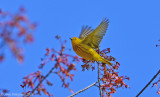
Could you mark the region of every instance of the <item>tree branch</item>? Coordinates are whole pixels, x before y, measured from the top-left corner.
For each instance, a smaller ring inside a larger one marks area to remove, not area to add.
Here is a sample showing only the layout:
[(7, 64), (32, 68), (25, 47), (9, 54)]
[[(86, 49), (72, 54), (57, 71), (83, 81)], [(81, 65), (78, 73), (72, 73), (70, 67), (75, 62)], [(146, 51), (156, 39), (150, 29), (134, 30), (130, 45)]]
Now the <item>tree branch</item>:
[(151, 82), (147, 82), (149, 83), (140, 91), (136, 97), (137, 97), (148, 87), (151, 83), (158, 75), (159, 73), (160, 75), (160, 69), (156, 74), (150, 81)]
[(55, 68), (56, 66), (55, 64), (55, 66), (51, 68), (51, 69), (44, 77), (38, 84), (31, 92), (27, 97), (30, 97), (40, 85), (52, 72)]
[(94, 83), (81, 90), (75, 93), (70, 96), (67, 97), (72, 97), (82, 92), (95, 85), (97, 82)]
[(99, 62), (97, 62), (98, 66), (98, 81), (99, 85), (100, 97), (102, 97), (102, 94), (100, 81), (100, 66)]

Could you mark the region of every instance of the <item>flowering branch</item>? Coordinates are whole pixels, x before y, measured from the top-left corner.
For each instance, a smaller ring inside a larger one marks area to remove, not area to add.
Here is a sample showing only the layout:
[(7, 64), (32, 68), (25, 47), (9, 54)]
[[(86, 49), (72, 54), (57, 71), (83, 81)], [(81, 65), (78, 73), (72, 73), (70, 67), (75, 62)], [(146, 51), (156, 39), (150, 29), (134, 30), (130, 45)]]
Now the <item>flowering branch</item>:
[(160, 69), (156, 74), (155, 76), (154, 74), (154, 76), (148, 83), (138, 94), (136, 97), (137, 97), (148, 87), (151, 83), (158, 75), (159, 73), (160, 75)]
[[(44, 86), (44, 84), (45, 80), (48, 86), (53, 86), (53, 84), (47, 80), (49, 75), (52, 73), (57, 74), (60, 79), (62, 82), (62, 87), (68, 88), (72, 93), (72, 91), (69, 87), (69, 82), (66, 81), (69, 77), (72, 82), (73, 80), (74, 74), (71, 74), (71, 72), (76, 70), (74, 62), (76, 62), (78, 63), (80, 59), (76, 56), (74, 56), (67, 54), (64, 53), (65, 49), (65, 45), (63, 45), (62, 40), (61, 42), (60, 36), (56, 36), (56, 40), (57, 39), (59, 40), (61, 45), (61, 49), (58, 51), (53, 48), (47, 48), (46, 51), (44, 58), (40, 59), (42, 60), (42, 62), (39, 66), (39, 69), (42, 69), (43, 68), (48, 64), (46, 63), (52, 63), (50, 62), (54, 63), (52, 64), (53, 66), (48, 73), (44, 76), (41, 70), (39, 70), (36, 72), (30, 74), (24, 77), (24, 79), (23, 84), (19, 85), (24, 89), (23, 95), (29, 97), (33, 95), (41, 95), (41, 93), (42, 91), (45, 95), (52, 96), (54, 95), (50, 94)], [(26, 87), (31, 88), (31, 91), (25, 91)], [(36, 83), (37, 85), (34, 88), (34, 86)], [(72, 62), (69, 60), (70, 58), (72, 61)], [(66, 41), (65, 42), (66, 44)]]
[(0, 53), (0, 64), (5, 58), (5, 49), (8, 48), (9, 48), (11, 52), (12, 52), (16, 59), (18, 59), (18, 62), (22, 63), (24, 59), (23, 52), (23, 47), (22, 49), (21, 44), (32, 43), (34, 40), (33, 33), (36, 27), (36, 25), (35, 23), (31, 23), (28, 18), (25, 14), (26, 11), (22, 6), (19, 11), (15, 14), (13, 14), (9, 12), (0, 10), (0, 19), (3, 21), (0, 21)]
[(41, 84), (52, 72), (56, 67), (55, 65), (54, 67), (52, 67), (50, 71), (45, 75), (47, 76), (44, 76), (44, 77), (39, 83), (31, 92), (28, 96), (30, 97), (35, 91), (36, 89), (37, 91), (37, 89)]
[(81, 90), (67, 97), (72, 97), (82, 92), (95, 85), (96, 85), (97, 82), (94, 83)]
[[(120, 65), (120, 63), (114, 60), (117, 60), (114, 57), (106, 55), (110, 53), (110, 48), (108, 48), (103, 50), (102, 51), (98, 50), (97, 51), (102, 57), (108, 60), (114, 64), (112, 66), (102, 63), (98, 63), (97, 61), (98, 69), (98, 82), (96, 82), (100, 85), (95, 85), (99, 88), (100, 92), (100, 95), (101, 97), (106, 95), (107, 97), (111, 97), (111, 94), (116, 93), (116, 89), (122, 87), (128, 88), (129, 86), (126, 84), (125, 84), (123, 80), (127, 79), (128, 81), (129, 79), (129, 77), (125, 76), (119, 76), (118, 72), (117, 71)], [(83, 72), (86, 68), (88, 71), (91, 67), (93, 71), (94, 70), (95, 70), (95, 63), (94, 65), (92, 64), (96, 62), (93, 62), (92, 60), (91, 64), (87, 61), (83, 59), (83, 63), (84, 63), (86, 64), (82, 65), (81, 64)]]

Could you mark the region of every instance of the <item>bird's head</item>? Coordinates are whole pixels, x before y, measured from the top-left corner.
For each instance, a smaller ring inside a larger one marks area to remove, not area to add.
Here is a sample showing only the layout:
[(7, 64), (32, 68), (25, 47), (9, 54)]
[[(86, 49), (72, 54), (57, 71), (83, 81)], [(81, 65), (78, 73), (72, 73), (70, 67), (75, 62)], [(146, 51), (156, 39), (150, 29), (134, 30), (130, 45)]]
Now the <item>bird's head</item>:
[(79, 44), (77, 43), (81, 42), (81, 39), (80, 39), (76, 37), (72, 37), (74, 38), (70, 38), (73, 45), (74, 44)]

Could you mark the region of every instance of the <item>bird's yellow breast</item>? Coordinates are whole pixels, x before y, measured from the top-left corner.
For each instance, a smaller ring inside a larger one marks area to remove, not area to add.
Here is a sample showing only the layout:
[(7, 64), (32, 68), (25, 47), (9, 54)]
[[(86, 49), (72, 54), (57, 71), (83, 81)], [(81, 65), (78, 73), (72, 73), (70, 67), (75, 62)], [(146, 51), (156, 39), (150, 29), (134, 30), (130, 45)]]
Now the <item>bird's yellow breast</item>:
[(82, 44), (75, 45), (71, 44), (73, 45), (73, 49), (76, 53), (78, 55), (87, 60), (93, 60), (93, 56), (92, 49), (86, 45), (80, 45)]

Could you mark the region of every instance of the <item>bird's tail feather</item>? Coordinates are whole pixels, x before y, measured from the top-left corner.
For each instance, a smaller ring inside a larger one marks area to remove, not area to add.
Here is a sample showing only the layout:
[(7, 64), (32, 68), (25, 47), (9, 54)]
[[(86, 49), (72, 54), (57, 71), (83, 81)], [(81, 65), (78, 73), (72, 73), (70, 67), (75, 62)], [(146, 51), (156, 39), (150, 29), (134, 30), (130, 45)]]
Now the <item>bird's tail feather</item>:
[(112, 63), (108, 61), (108, 60), (103, 58), (102, 56), (101, 58), (101, 62), (104, 63), (109, 64), (107, 65), (112, 65)]

